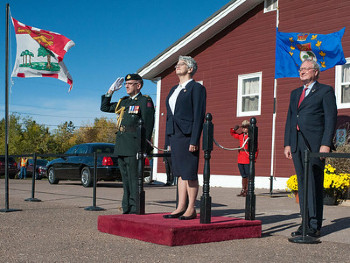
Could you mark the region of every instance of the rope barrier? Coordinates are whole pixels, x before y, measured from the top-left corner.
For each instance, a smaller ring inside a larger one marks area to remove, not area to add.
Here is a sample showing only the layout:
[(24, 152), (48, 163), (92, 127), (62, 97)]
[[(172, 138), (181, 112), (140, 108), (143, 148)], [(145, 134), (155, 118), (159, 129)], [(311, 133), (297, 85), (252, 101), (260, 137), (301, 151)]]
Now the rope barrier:
[[(230, 151), (238, 150), (242, 150), (242, 149), (246, 151), (244, 148), (249, 139), (249, 136), (244, 142), (241, 147), (237, 148), (228, 148), (224, 147), (221, 145), (213, 138), (213, 140), (216, 145), (217, 146), (222, 149)], [(169, 150), (160, 148), (152, 144), (152, 142), (146, 139), (147, 143), (153, 148), (157, 149), (157, 150), (165, 152), (169, 152)]]
[(242, 146), (238, 148), (228, 148), (221, 146), (213, 137), (213, 140), (216, 146), (217, 146), (222, 149), (230, 151), (239, 150), (244, 149), (246, 151), (244, 148), (249, 139), (249, 136), (244, 142)]
[(152, 144), (152, 142), (147, 139), (146, 140), (151, 147), (156, 149), (160, 151), (167, 152), (168, 152), (170, 151), (165, 149), (159, 148), (157, 147)]

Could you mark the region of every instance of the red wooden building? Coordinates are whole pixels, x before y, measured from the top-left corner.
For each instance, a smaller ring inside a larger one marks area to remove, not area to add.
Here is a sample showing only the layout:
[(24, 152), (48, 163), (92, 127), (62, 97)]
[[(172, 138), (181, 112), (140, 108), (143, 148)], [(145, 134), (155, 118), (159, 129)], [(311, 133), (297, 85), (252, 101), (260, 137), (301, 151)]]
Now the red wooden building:
[[(274, 79), (276, 28), (276, 22), (279, 21), (279, 31), (284, 32), (306, 32), (326, 34), (338, 31), (345, 26), (347, 28), (342, 39), (343, 50), (349, 64), (321, 72), (319, 82), (334, 86), (337, 97), (339, 119), (347, 120), (350, 110), (350, 20), (348, 16), (350, 1), (342, 0), (310, 0), (306, 2), (302, 0), (233, 0), (137, 71), (145, 78), (157, 81), (157, 105), (154, 143), (162, 148), (164, 144), (165, 119), (166, 115), (165, 99), (171, 87), (177, 84), (178, 79), (173, 70), (179, 55), (190, 55), (198, 62), (198, 70), (194, 79), (203, 83), (207, 90), (207, 111), (213, 115), (214, 131), (214, 138), (222, 145), (229, 148), (237, 147), (238, 143), (229, 133), (230, 128), (252, 117), (256, 117), (259, 130), (259, 155), (256, 165), (256, 188), (270, 188), (271, 177), (274, 189), (285, 189), (285, 182), (294, 172), (293, 162), (284, 158), (283, 151), (284, 128), (289, 101), (290, 91), (302, 85), (298, 78), (290, 78)], [(240, 187), (241, 180), (237, 166), (237, 152), (225, 151), (214, 146), (211, 161), (211, 186)], [(165, 169), (161, 159), (154, 161), (154, 178), (165, 182)], [(204, 164), (202, 160), (199, 172), (202, 173)]]

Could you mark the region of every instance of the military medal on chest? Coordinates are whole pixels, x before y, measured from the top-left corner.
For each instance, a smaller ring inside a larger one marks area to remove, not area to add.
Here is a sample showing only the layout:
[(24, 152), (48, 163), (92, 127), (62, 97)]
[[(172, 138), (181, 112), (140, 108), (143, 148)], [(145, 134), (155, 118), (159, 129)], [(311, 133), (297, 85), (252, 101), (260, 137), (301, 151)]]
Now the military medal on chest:
[(138, 114), (140, 110), (140, 106), (130, 106), (129, 109), (128, 113), (131, 114)]

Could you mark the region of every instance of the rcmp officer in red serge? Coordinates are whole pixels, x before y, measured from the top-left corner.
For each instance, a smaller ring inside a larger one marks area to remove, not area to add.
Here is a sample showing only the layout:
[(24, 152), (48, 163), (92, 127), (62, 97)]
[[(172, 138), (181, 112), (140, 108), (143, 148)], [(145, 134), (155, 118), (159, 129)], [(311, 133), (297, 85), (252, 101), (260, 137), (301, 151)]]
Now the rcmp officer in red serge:
[(137, 180), (138, 181), (136, 152), (138, 152), (137, 131), (137, 127), (140, 117), (143, 121), (146, 132), (146, 139), (151, 140), (154, 122), (154, 107), (152, 99), (146, 95), (142, 95), (140, 91), (143, 85), (143, 79), (137, 74), (128, 74), (125, 78), (125, 83), (124, 83), (128, 96), (123, 97), (117, 102), (111, 102), (111, 98), (113, 93), (121, 88), (124, 78), (118, 78), (112, 85), (106, 94), (102, 96), (101, 105), (101, 111), (106, 112), (116, 113), (118, 116), (116, 138), (115, 148), (114, 153), (118, 155), (118, 163), (122, 177), (124, 194), (123, 195), (122, 205), (123, 213), (126, 214), (136, 213)]

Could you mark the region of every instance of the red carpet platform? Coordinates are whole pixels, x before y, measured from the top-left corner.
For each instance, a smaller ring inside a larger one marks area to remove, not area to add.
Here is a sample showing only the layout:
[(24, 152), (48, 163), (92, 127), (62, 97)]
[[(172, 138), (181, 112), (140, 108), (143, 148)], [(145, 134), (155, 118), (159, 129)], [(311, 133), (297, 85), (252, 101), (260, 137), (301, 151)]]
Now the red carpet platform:
[(249, 221), (237, 218), (221, 217), (211, 217), (211, 224), (200, 224), (199, 213), (197, 219), (185, 221), (176, 219), (164, 219), (162, 214), (155, 214), (137, 215), (131, 214), (129, 215), (106, 215), (98, 217), (98, 230), (102, 232), (135, 239), (158, 244), (170, 246), (175, 246), (223, 241), (235, 239), (254, 238), (261, 237), (261, 221), (257, 220)]

